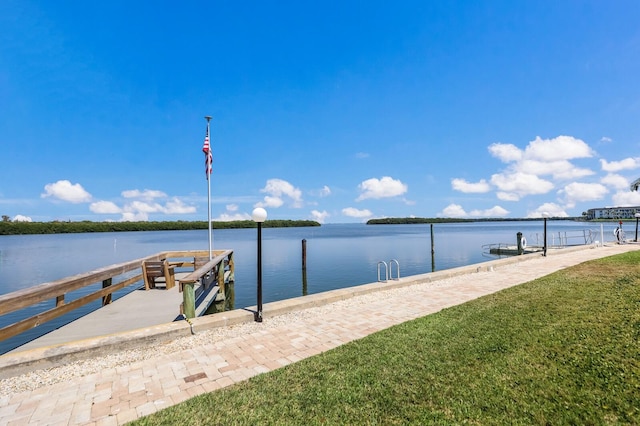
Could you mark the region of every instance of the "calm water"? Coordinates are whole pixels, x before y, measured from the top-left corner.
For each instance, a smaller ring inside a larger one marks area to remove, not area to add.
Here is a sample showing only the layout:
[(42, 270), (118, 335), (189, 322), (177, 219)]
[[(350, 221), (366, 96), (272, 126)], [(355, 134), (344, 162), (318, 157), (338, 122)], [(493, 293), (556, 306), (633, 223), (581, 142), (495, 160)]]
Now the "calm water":
[[(395, 259), (399, 262), (401, 276), (432, 272), (430, 225), (393, 225), (333, 224), (309, 228), (263, 229), (263, 303), (377, 281), (377, 262)], [(6, 293), (118, 263), (169, 250), (206, 250), (208, 243), (207, 230), (112, 233), (11, 236), (0, 236), (0, 294)], [(434, 225), (435, 271), (477, 263), (496, 258), (483, 253), (482, 245), (494, 243), (516, 243), (516, 232), (522, 232), (530, 245), (542, 244), (543, 222), (495, 222)], [(256, 229), (237, 229), (233, 230), (214, 230), (214, 249), (234, 249), (236, 273), (234, 307), (240, 308), (256, 304)], [(0, 342), (0, 354), (49, 331), (98, 307), (97, 302), (83, 310), (48, 323), (20, 336)], [(600, 231), (600, 225), (566, 221), (548, 221), (549, 245), (566, 232), (576, 235), (583, 230)], [(53, 300), (24, 311), (0, 317), (0, 327), (54, 306)], [(304, 287), (301, 266), (301, 239), (307, 239), (307, 281)], [(615, 224), (605, 224), (604, 229), (605, 240), (612, 241)], [(116, 294), (115, 299), (131, 291), (133, 287)]]

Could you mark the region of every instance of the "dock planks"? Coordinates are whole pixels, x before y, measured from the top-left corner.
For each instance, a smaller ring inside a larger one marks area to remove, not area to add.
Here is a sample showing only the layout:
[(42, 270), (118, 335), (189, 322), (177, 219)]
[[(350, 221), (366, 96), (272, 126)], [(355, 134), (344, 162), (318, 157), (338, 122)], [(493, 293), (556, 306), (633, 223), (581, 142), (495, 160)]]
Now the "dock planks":
[[(180, 305), (183, 299), (182, 293), (179, 292), (179, 285), (167, 290), (160, 288), (145, 291), (144, 287), (133, 291), (115, 301), (45, 335), (31, 341), (11, 351), (15, 352), (44, 347), (105, 335), (128, 331), (172, 322), (180, 317)], [(217, 293), (217, 287), (210, 292)]]

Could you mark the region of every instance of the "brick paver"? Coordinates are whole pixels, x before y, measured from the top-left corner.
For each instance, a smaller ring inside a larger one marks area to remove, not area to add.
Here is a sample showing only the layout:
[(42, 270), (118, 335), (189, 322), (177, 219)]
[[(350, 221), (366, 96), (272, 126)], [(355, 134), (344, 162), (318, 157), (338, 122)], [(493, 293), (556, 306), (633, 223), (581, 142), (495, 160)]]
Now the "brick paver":
[(378, 298), (372, 303), (360, 304), (357, 297), (338, 305), (322, 318), (306, 317), (298, 321), (275, 327), (268, 327), (270, 318), (266, 316), (264, 330), (246, 335), (219, 340), (203, 347), (169, 355), (164, 354), (127, 366), (106, 369), (99, 373), (51, 385), (46, 385), (31, 391), (0, 398), (0, 424), (33, 425), (71, 424), (118, 425), (152, 413), (200, 394), (222, 388), (322, 352), (402, 322), (423, 316), (548, 274), (560, 269), (589, 260), (632, 250), (640, 249), (640, 245), (625, 244), (571, 251), (553, 251), (546, 257), (536, 256), (517, 264), (507, 265), (443, 280), (434, 284), (418, 284), (401, 289), (389, 297)]

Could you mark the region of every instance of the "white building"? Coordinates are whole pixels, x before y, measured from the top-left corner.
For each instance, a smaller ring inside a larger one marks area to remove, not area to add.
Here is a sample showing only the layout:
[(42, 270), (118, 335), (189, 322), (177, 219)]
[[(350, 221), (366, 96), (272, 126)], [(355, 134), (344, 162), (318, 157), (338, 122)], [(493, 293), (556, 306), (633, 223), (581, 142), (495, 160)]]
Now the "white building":
[(630, 206), (626, 207), (611, 207), (588, 209), (586, 217), (587, 220), (602, 219), (634, 219), (636, 213), (640, 213), (640, 206)]

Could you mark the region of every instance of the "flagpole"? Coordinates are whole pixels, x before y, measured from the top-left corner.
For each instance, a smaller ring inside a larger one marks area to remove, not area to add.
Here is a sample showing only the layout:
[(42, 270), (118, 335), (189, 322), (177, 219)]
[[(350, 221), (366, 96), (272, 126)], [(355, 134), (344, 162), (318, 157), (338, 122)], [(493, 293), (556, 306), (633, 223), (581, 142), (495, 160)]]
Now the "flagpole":
[[(207, 163), (207, 191), (208, 196), (207, 200), (208, 210), (208, 236), (209, 256), (209, 260), (212, 260), (213, 256), (212, 254), (213, 250), (212, 221), (211, 223), (211, 167), (210, 163)], [(209, 151), (207, 161), (210, 161), (211, 155), (211, 151), (210, 124), (211, 116), (206, 116), (204, 117), (207, 121), (207, 136), (209, 139)]]

